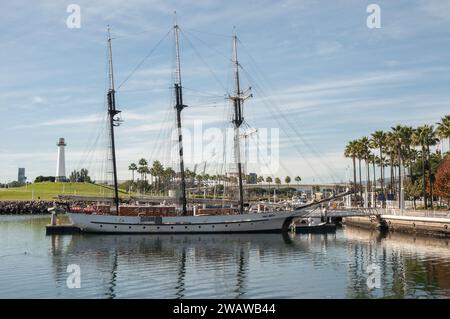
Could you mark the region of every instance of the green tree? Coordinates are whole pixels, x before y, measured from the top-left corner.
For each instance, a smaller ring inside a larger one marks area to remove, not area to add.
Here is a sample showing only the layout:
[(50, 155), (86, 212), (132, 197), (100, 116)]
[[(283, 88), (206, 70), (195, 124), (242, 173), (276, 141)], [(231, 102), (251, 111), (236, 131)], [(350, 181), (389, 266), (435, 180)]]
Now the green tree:
[(281, 179), (278, 177), (275, 178), (275, 183), (278, 187), (279, 189), (279, 185), (281, 184)]
[(163, 176), (164, 190), (166, 191), (172, 187), (173, 181), (177, 174), (176, 173), (171, 167), (168, 167), (164, 169), (162, 175)]
[(154, 176), (156, 180), (155, 182), (157, 191), (159, 192), (161, 187), (161, 184), (164, 172), (164, 167), (158, 160), (154, 160), (152, 166), (149, 170), (149, 173), (153, 176)]
[[(400, 195), (401, 187), (401, 183), (403, 178), (402, 175), (402, 165), (405, 165), (405, 156), (408, 154), (411, 143), (411, 137), (413, 132), (412, 128), (406, 126), (398, 125), (392, 128), (392, 142), (397, 151), (398, 169), (398, 192)], [(399, 205), (399, 209), (401, 205), (400, 200), (402, 199), (398, 195)]]
[(353, 190), (355, 198), (354, 197), (355, 204), (356, 202), (357, 183), (356, 170), (356, 159), (358, 156), (358, 143), (355, 139), (354, 141), (350, 141), (345, 148), (344, 152), (344, 156), (348, 158), (352, 158), (353, 168), (353, 184), (354, 190)]
[(134, 183), (134, 170), (135, 172), (138, 168), (136, 164), (135, 163), (131, 163), (128, 168), (128, 169), (132, 171), (132, 180)]
[(269, 195), (270, 193), (270, 188), (271, 184), (273, 181), (272, 177), (268, 176), (266, 179), (266, 181), (269, 185)]
[(146, 159), (145, 158), (141, 158), (138, 163), (139, 166), (137, 170), (140, 174), (141, 176), (141, 180), (146, 180), (146, 175), (148, 171), (148, 163)]
[(285, 179), (285, 183), (288, 184), (288, 188), (289, 186), (289, 185), (291, 181), (291, 180), (290, 176), (286, 176)]
[(361, 143), (361, 140), (356, 140), (355, 149), (356, 153), (356, 157), (358, 160), (359, 180), (359, 189), (360, 197), (362, 197), (362, 167), (361, 163), (364, 158), (365, 154), (365, 150), (364, 145), (365, 144)]
[(72, 182), (84, 182), (89, 183), (91, 182), (91, 178), (90, 177), (87, 169), (82, 168), (80, 171), (75, 170), (70, 173), (69, 180)]
[(379, 150), (380, 166), (380, 167), (381, 189), (384, 195), (384, 175), (385, 177), (384, 170), (384, 161), (383, 154), (385, 147), (387, 136), (387, 135), (384, 131), (380, 130), (374, 132), (371, 136), (371, 147)]
[(420, 180), (413, 181), (409, 180), (405, 182), (405, 189), (406, 195), (413, 198), (413, 201), (414, 209), (416, 209), (416, 201), (422, 194), (422, 184)]
[(446, 138), (449, 139), (449, 152), (450, 150), (450, 115), (445, 115), (447, 116), (442, 117), (440, 122), (437, 123), (437, 135), (442, 139)]
[(412, 137), (413, 145), (420, 146), (421, 148), (422, 174), (422, 194), (424, 198), (424, 204), (426, 209), (428, 207), (427, 203), (426, 180), (426, 168), (428, 168), (429, 181), (430, 187), (430, 206), (433, 207), (432, 198), (432, 172), (429, 157), (430, 159), (430, 146), (437, 144), (437, 140), (433, 126), (424, 125), (418, 127), (415, 129)]
[[(370, 151), (370, 141), (368, 137), (364, 137), (357, 141), (359, 146), (358, 148), (359, 152), (360, 159), (364, 159), (366, 166), (366, 188), (368, 192), (368, 186), (370, 183), (370, 169), (369, 165)], [(360, 180), (361, 186), (362, 188), (362, 184)], [(361, 175), (360, 173), (360, 177), (361, 179)], [(366, 200), (368, 201), (368, 197)]]
[(441, 163), (437, 169), (436, 175), (436, 179), (435, 183), (436, 187), (436, 194), (441, 197), (447, 199), (447, 204), (450, 209), (450, 156), (447, 156)]

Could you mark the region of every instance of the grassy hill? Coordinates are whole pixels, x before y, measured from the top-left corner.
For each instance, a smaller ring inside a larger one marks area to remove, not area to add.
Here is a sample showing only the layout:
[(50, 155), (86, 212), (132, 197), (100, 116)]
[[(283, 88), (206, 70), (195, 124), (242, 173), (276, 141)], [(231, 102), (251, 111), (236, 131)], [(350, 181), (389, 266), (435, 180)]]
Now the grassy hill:
[(33, 199), (50, 200), (59, 195), (69, 195), (92, 196), (104, 196), (111, 197), (113, 193), (112, 189), (106, 186), (87, 183), (63, 183), (43, 182), (41, 183), (35, 183), (24, 186), (14, 188), (0, 189), (0, 200), (31, 200)]

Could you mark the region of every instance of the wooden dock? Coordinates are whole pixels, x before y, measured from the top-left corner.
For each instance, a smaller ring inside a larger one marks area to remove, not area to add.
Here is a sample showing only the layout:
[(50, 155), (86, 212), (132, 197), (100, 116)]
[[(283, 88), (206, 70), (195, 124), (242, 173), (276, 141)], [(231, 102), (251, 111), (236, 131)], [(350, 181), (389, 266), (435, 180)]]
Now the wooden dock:
[(54, 225), (48, 224), (50, 225), (46, 225), (46, 235), (66, 234), (70, 234), (79, 233), (81, 232), (80, 228), (77, 227), (71, 224)]

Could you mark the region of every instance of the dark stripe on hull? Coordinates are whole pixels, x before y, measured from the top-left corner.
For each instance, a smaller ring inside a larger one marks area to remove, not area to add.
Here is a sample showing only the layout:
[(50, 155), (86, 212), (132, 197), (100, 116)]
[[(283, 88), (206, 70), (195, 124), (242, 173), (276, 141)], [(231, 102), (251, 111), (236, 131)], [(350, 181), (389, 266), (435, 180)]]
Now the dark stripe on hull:
[(161, 234), (168, 235), (168, 234), (175, 235), (181, 234), (185, 235), (188, 234), (192, 235), (201, 234), (222, 234), (257, 233), (280, 233), (285, 232), (279, 228), (275, 230), (260, 230), (238, 231), (193, 231), (189, 232), (183, 231), (174, 231), (170, 232), (166, 231), (142, 232), (114, 232), (92, 231), (84, 231), (82, 232), (94, 234), (117, 235), (128, 235), (132, 234), (153, 235)]
[(127, 226), (181, 226), (199, 226), (197, 225), (204, 226), (212, 225), (233, 224), (255, 223), (261, 222), (268, 221), (271, 219), (263, 219), (263, 220), (241, 221), (220, 222), (202, 223), (164, 223), (160, 224), (142, 223), (124, 223), (104, 222), (92, 221), (89, 223), (96, 224), (108, 225)]

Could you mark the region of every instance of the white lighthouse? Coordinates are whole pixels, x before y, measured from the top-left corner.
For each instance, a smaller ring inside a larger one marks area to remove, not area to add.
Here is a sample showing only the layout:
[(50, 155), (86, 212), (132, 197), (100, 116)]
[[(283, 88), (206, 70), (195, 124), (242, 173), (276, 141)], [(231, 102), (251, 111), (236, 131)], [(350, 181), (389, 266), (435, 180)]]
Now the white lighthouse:
[(58, 148), (58, 152), (57, 163), (56, 171), (55, 182), (62, 182), (66, 181), (65, 162), (65, 148), (66, 144), (64, 138), (59, 138), (59, 140), (57, 144)]

